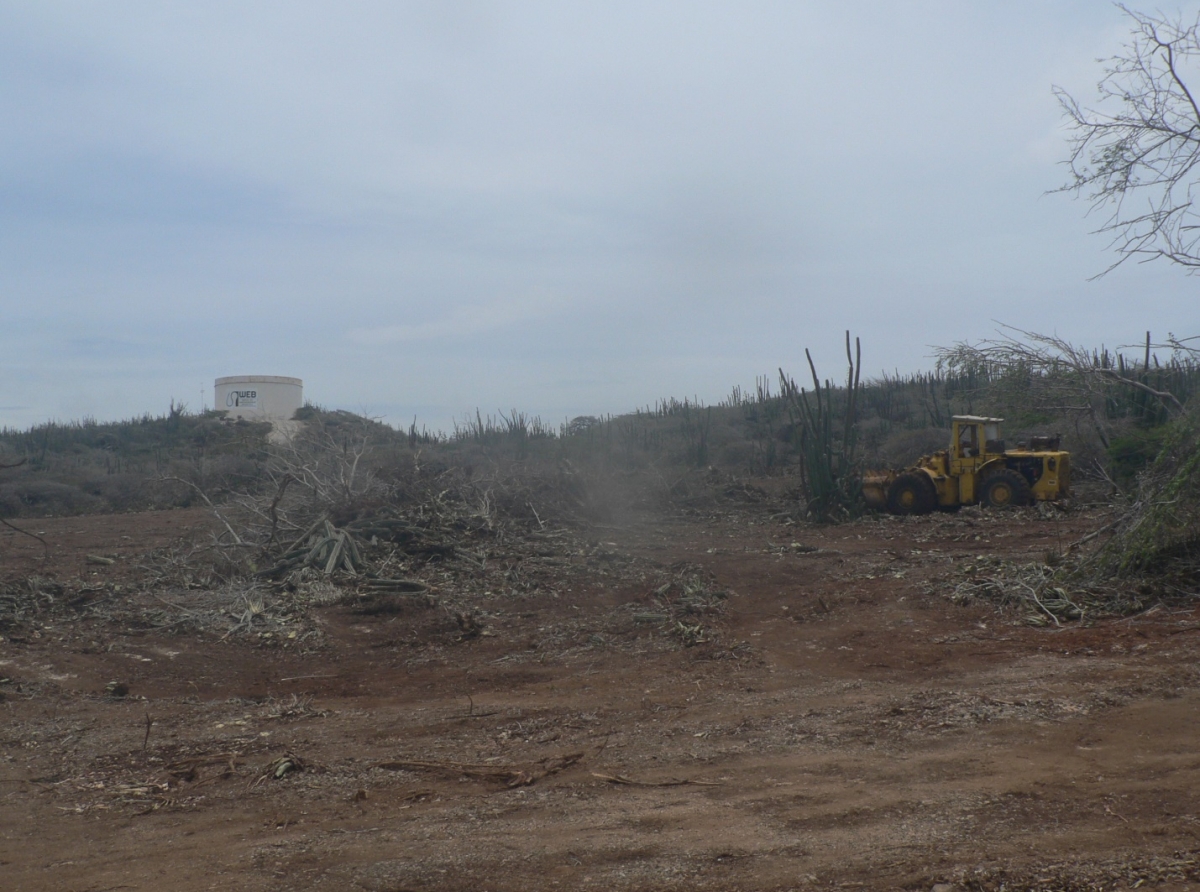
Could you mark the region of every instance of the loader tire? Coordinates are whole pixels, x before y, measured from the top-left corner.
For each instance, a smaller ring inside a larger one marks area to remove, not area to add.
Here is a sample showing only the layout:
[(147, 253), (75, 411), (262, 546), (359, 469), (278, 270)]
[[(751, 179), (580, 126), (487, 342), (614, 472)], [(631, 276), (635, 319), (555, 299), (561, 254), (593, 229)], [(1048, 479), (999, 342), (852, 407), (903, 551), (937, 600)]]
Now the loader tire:
[(906, 473), (898, 476), (888, 489), (888, 509), (890, 513), (898, 515), (923, 515), (933, 511), (937, 503), (937, 494), (932, 482), (924, 474)]
[(980, 494), (981, 503), (988, 508), (1006, 508), (1029, 505), (1032, 495), (1029, 483), (1019, 472), (1006, 468), (995, 471), (987, 476), (982, 483)]

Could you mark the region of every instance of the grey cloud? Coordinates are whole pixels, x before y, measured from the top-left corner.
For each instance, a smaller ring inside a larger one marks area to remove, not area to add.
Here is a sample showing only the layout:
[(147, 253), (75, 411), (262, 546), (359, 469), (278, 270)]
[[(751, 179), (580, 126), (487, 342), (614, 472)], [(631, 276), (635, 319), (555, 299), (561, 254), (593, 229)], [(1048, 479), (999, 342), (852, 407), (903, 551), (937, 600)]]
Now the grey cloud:
[(37, 399), (11, 394), (15, 372), (0, 376), (0, 402), (35, 406), (34, 411), (0, 410), (0, 424), (84, 405), (104, 418), (150, 411), (220, 375), (247, 369), (305, 377), (311, 395), (332, 406), (380, 405), (399, 424), (428, 412), (441, 424), (471, 408), (518, 407), (551, 416), (627, 409), (672, 393), (714, 399), (780, 365), (796, 369), (808, 345), (831, 371), (840, 368), (843, 329), (862, 335), (868, 369), (922, 367), (932, 344), (988, 335), (993, 319), (1042, 325), (1087, 341), (1130, 339), (1129, 329), (1195, 327), (1192, 282), (1165, 268), (1134, 268), (1089, 284), (1108, 261), (1079, 204), (1042, 194), (1060, 181), (1061, 138), (1050, 82), (1087, 93), (1095, 79), (1095, 58), (1115, 49), (1121, 15), (1097, 3), (965, 5), (946, 1), (897, 5), (794, 3), (215, 3), (192, 7), (55, 3), (0, 9), (0, 114), (14, 125), (0, 130), (0, 293), (12, 306), (0, 353)]

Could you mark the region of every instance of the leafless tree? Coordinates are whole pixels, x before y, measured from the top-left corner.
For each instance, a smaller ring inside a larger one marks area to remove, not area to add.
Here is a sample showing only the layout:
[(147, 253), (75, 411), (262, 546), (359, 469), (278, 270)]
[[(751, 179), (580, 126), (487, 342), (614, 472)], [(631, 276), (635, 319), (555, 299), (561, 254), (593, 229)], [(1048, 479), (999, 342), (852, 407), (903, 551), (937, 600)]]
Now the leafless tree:
[(1200, 211), (1193, 207), (1194, 192), (1200, 185), (1200, 109), (1190, 81), (1200, 87), (1200, 22), (1141, 13), (1118, 4), (1132, 22), (1131, 39), (1115, 57), (1105, 60), (1096, 106), (1085, 106), (1061, 88), (1053, 88), (1071, 131), (1069, 165), (1073, 179), (1056, 191), (1072, 192), (1109, 216), (1098, 232), (1109, 234), (1119, 257), (1101, 276), (1132, 257), (1144, 261), (1164, 258), (1193, 271), (1200, 271)]

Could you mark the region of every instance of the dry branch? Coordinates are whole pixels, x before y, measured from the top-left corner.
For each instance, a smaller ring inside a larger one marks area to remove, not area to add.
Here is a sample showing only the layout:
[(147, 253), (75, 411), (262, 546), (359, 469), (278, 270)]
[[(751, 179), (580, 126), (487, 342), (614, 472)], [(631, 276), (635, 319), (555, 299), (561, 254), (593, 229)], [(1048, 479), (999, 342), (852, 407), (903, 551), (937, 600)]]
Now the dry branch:
[(609, 775), (593, 772), (592, 776), (612, 784), (643, 787), (705, 786), (721, 786), (722, 782), (690, 779), (672, 779), (664, 781), (637, 781), (621, 775)]
[(463, 776), (478, 780), (502, 783), (511, 788), (531, 785), (537, 781), (572, 766), (584, 758), (585, 753), (581, 751), (542, 759), (534, 767), (524, 768), (513, 766), (464, 763), (449, 761), (419, 760), (401, 760), (378, 763), (374, 766), (386, 770), (427, 771), (457, 776)]
[(4, 518), (0, 518), (0, 523), (16, 532), (30, 537), (40, 542), (47, 553), (49, 549), (48, 543), (40, 536), (15, 525)]

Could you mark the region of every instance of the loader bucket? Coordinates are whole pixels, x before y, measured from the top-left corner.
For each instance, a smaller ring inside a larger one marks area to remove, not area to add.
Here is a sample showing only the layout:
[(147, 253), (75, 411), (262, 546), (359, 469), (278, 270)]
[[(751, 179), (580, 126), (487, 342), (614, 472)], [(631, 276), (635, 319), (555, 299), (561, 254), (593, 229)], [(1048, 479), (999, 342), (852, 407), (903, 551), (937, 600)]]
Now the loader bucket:
[(862, 494), (867, 507), (876, 510), (886, 510), (888, 489), (895, 477), (895, 472), (875, 471), (867, 471), (862, 478)]

